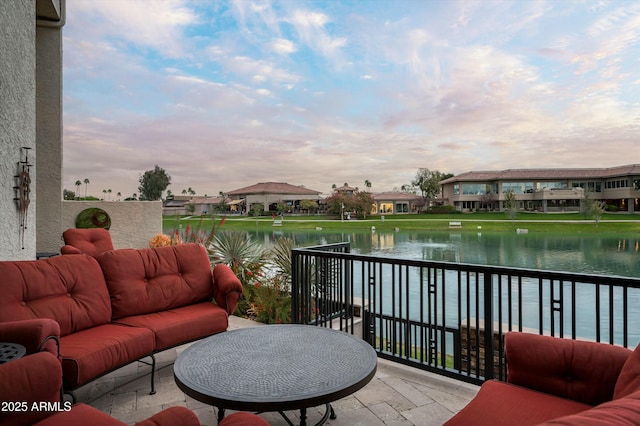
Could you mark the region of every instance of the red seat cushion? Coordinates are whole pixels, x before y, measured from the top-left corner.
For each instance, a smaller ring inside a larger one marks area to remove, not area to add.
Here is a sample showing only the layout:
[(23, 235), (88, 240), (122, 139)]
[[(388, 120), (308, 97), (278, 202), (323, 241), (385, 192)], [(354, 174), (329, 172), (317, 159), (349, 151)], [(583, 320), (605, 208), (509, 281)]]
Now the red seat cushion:
[(108, 324), (81, 331), (61, 338), (60, 342), (65, 389), (73, 389), (116, 368), (153, 353), (154, 345), (154, 337), (151, 330), (114, 324)]
[(97, 258), (102, 268), (111, 299), (114, 319), (162, 311), (212, 299), (213, 295), (212, 271), (207, 252), (200, 244), (184, 244), (176, 246), (147, 249), (125, 249), (112, 251), (101, 254)]
[(118, 319), (118, 323), (147, 328), (153, 331), (155, 338), (155, 351), (160, 351), (183, 343), (201, 338), (224, 331), (228, 328), (228, 317), (224, 309), (210, 302), (202, 302), (197, 304), (155, 313)]
[(592, 408), (592, 406), (578, 402), (531, 390), (519, 386), (497, 381), (486, 381), (474, 399), (445, 425), (452, 426), (456, 425), (465, 426), (511, 426), (515, 425), (522, 426), (533, 425), (563, 416), (577, 413)]

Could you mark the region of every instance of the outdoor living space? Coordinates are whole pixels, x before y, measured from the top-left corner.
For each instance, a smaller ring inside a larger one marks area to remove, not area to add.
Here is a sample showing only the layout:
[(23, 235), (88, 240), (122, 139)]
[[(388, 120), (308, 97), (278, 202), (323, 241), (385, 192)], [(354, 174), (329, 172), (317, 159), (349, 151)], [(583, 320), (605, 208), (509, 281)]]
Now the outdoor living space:
[[(352, 395), (332, 403), (337, 418), (326, 423), (332, 425), (441, 425), (469, 403), (480, 387), (378, 358), (376, 377), (363, 388)], [(190, 345), (185, 345), (157, 354), (156, 395), (149, 395), (149, 367), (140, 363), (134, 363), (113, 372), (81, 388), (76, 392), (79, 402), (85, 402), (128, 424), (132, 424), (171, 406), (186, 406), (195, 412), (203, 426), (213, 426), (217, 424), (217, 409), (186, 396), (176, 385), (173, 374), (173, 363), (177, 355)], [(231, 315), (229, 319), (229, 330), (258, 326), (262, 324)], [(277, 413), (262, 413), (262, 417), (272, 425), (287, 425), (286, 421)], [(315, 424), (322, 416), (321, 407), (307, 411), (309, 424)], [(292, 419), (296, 419), (297, 413), (286, 413)]]

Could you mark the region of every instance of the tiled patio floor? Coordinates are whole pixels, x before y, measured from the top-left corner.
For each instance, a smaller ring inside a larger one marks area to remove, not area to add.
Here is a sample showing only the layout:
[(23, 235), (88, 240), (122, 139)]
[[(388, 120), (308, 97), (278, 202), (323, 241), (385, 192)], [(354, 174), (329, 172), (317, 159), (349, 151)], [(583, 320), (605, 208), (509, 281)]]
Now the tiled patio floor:
[[(325, 424), (348, 426), (364, 425), (368, 426), (387, 425), (401, 426), (420, 425), (440, 425), (467, 404), (477, 392), (478, 387), (384, 360), (379, 359), (377, 372), (373, 380), (359, 391), (332, 404), (337, 416), (336, 420), (330, 420)], [(176, 386), (173, 376), (173, 360), (187, 345), (157, 354), (158, 369), (156, 379), (157, 394), (149, 396), (150, 380), (148, 373), (151, 368), (140, 363), (135, 363), (118, 370), (79, 389), (76, 393), (79, 402), (85, 402), (129, 424), (146, 418), (170, 406), (179, 405), (192, 409), (198, 416), (202, 425), (216, 426), (216, 410), (187, 396)], [(241, 318), (231, 317), (229, 330), (258, 324)], [(261, 415), (273, 426), (288, 424), (276, 413), (265, 413)], [(321, 417), (320, 410), (312, 409), (308, 413), (308, 424), (315, 424)], [(291, 419), (295, 419), (296, 413), (288, 413)]]

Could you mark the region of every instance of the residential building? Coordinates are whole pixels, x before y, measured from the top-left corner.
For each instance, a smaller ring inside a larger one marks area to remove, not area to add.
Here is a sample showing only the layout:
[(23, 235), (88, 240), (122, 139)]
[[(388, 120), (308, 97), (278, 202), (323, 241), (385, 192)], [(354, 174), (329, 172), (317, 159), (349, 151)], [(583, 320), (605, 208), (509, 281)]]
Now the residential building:
[(276, 212), (278, 203), (285, 203), (291, 213), (300, 211), (300, 202), (303, 200), (310, 200), (319, 201), (321, 192), (300, 186), (292, 185), (287, 183), (275, 182), (265, 182), (234, 190), (228, 192), (227, 195), (230, 199), (229, 204), (236, 205), (242, 201), (244, 211), (250, 211), (255, 204), (262, 205), (263, 211), (268, 212)]
[(421, 196), (416, 194), (396, 191), (392, 191), (373, 194), (372, 195), (374, 202), (371, 214), (378, 214), (383, 215), (387, 214), (416, 213), (425, 204)]
[(553, 169), (511, 169), (499, 171), (471, 171), (440, 181), (445, 204), (455, 206), (458, 211), (496, 210), (502, 210), (506, 194), (510, 189), (514, 193), (520, 210), (544, 212), (558, 212), (579, 211), (581, 202), (586, 197), (604, 202), (610, 210), (633, 212), (640, 212), (640, 163), (607, 168)]

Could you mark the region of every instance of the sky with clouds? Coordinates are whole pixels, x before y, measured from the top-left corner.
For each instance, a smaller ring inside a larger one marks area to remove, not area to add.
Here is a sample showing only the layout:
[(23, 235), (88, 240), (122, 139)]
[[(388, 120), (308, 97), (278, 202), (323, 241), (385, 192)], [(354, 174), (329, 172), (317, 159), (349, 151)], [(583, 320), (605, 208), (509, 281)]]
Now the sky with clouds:
[(514, 168), (607, 167), (640, 162), (640, 1), (481, 1), (405, 0), (321, 1), (67, 0), (67, 22), (63, 30), (64, 63), (63, 68), (64, 115), (63, 186), (74, 191), (76, 180), (90, 179), (87, 192), (100, 197), (106, 188), (127, 196), (138, 192), (139, 176), (159, 164), (173, 179), (169, 188), (175, 195), (190, 187), (200, 194), (215, 195), (263, 181), (286, 182), (329, 193), (333, 184), (364, 187), (364, 180), (370, 180), (373, 192), (388, 191), (411, 182), (419, 167), (455, 174), (467, 171)]

